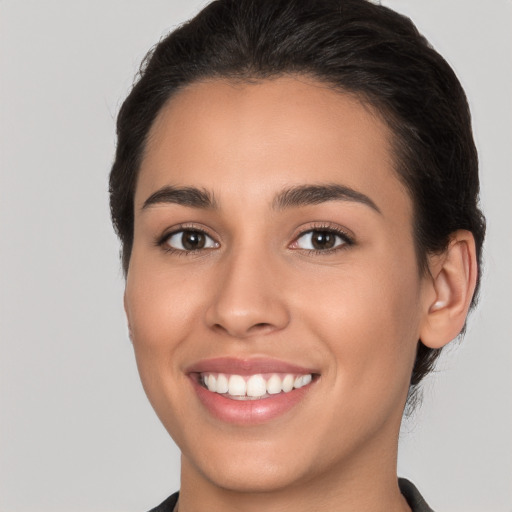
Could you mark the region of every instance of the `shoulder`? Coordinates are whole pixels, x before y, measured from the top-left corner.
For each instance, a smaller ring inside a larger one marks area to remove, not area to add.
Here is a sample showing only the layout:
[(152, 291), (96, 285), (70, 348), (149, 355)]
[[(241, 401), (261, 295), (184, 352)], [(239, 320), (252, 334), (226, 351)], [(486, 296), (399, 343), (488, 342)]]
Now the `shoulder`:
[(402, 494), (405, 498), (411, 508), (412, 512), (434, 512), (429, 506), (424, 499), (414, 484), (408, 480), (403, 478), (399, 478), (399, 487)]
[(175, 507), (178, 500), (179, 493), (177, 492), (176, 492), (159, 505), (156, 507), (150, 510), (149, 512), (173, 512), (174, 508)]

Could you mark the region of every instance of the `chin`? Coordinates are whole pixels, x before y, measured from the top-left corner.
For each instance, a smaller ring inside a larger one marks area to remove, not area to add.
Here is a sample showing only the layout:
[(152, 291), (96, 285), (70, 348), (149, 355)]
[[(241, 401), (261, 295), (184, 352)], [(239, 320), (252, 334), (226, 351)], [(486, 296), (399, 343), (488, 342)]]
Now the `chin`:
[(328, 458), (313, 441), (314, 435), (306, 436), (304, 431), (295, 434), (286, 428), (275, 429), (265, 428), (254, 432), (218, 432), (210, 437), (203, 432), (203, 436), (194, 436), (198, 443), (189, 437), (181, 447), (183, 471), (199, 474), (214, 487), (238, 493), (276, 493), (302, 484), (325, 472), (329, 463)]
[(254, 493), (274, 493), (292, 486), (303, 480), (304, 474), (294, 463), (290, 464), (281, 463), (277, 465), (275, 461), (270, 460), (266, 462), (260, 459), (257, 463), (248, 463), (245, 459), (236, 461), (231, 464), (209, 466), (198, 468), (204, 475), (215, 487), (220, 488), (234, 492), (247, 494)]

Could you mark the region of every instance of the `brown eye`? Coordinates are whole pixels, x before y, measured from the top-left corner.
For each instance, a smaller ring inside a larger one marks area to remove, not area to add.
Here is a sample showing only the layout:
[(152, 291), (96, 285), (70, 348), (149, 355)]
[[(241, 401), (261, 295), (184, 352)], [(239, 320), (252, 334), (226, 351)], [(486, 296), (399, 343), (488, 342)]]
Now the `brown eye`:
[(349, 242), (342, 235), (330, 230), (311, 230), (301, 235), (296, 242), (296, 247), (302, 249), (319, 251), (333, 249), (339, 247)]
[(174, 249), (184, 251), (192, 251), (217, 247), (218, 245), (214, 240), (203, 232), (195, 230), (182, 230), (172, 234), (172, 235), (168, 237), (166, 243)]
[(336, 239), (336, 235), (330, 232), (326, 231), (316, 231), (311, 234), (311, 242), (313, 247), (318, 250), (327, 249), (332, 249), (335, 245)]
[(203, 233), (190, 231), (184, 231), (181, 236), (181, 242), (184, 249), (188, 250), (192, 250), (201, 249), (205, 247), (206, 238)]

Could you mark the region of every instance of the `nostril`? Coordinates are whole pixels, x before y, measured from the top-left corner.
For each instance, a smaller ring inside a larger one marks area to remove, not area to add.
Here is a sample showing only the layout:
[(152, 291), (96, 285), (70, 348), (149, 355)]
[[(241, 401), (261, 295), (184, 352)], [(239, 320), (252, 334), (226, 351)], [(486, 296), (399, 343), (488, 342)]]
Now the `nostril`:
[(233, 287), (222, 287), (222, 295), (213, 299), (205, 314), (205, 321), (208, 326), (219, 334), (226, 334), (239, 338), (255, 335), (264, 335), (285, 328), (289, 321), (288, 310), (283, 302), (279, 300), (271, 300), (265, 297), (251, 295), (246, 293), (245, 297), (240, 295), (241, 291), (234, 294)]
[(228, 332), (227, 331), (227, 329), (220, 324), (218, 322), (211, 327), (216, 331)]
[(231, 325), (231, 329), (226, 327), (220, 323), (217, 323), (212, 326), (214, 330), (218, 332), (218, 333), (227, 334), (234, 336), (243, 338), (255, 334), (265, 334), (271, 332), (277, 328), (270, 323), (264, 322), (259, 322), (261, 323), (256, 323), (248, 328), (243, 328), (237, 329)]
[(247, 332), (252, 333), (256, 332), (263, 333), (275, 330), (277, 328), (270, 323), (265, 323), (261, 322), (263, 323), (257, 323), (250, 327)]

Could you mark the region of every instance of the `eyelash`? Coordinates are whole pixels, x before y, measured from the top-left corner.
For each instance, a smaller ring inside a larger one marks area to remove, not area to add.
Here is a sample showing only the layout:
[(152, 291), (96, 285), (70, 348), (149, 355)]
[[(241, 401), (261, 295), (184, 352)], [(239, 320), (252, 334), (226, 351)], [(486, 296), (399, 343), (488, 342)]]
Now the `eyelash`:
[(320, 224), (314, 224), (307, 229), (298, 233), (294, 238), (293, 244), (297, 243), (298, 240), (309, 233), (320, 232), (325, 232), (339, 237), (344, 242), (340, 245), (329, 249), (302, 249), (298, 248), (293, 250), (300, 251), (309, 255), (319, 255), (324, 256), (344, 250), (355, 244), (354, 238), (338, 226), (327, 223), (322, 223)]
[(213, 240), (218, 244), (213, 237), (205, 230), (194, 225), (182, 224), (165, 233), (155, 241), (155, 245), (159, 247), (167, 253), (170, 253), (179, 256), (187, 256), (196, 255), (204, 251), (207, 251), (213, 248), (207, 248), (188, 250), (177, 249), (172, 247), (167, 243), (172, 236), (180, 233), (181, 232), (192, 232), (201, 234)]
[[(320, 232), (326, 232), (334, 235), (340, 238), (344, 243), (331, 249), (306, 249), (296, 248), (291, 250), (300, 251), (309, 255), (327, 255), (346, 249), (355, 243), (354, 238), (337, 226), (326, 223), (310, 226), (305, 230), (299, 232), (294, 238), (292, 244), (295, 244), (302, 237), (309, 233)], [(197, 227), (193, 225), (179, 225), (156, 240), (155, 245), (159, 247), (166, 252), (181, 256), (191, 256), (214, 248), (207, 248), (187, 250), (173, 248), (168, 244), (169, 238), (181, 232), (194, 232), (199, 233), (211, 239), (218, 245), (214, 238), (207, 231), (202, 228)]]

